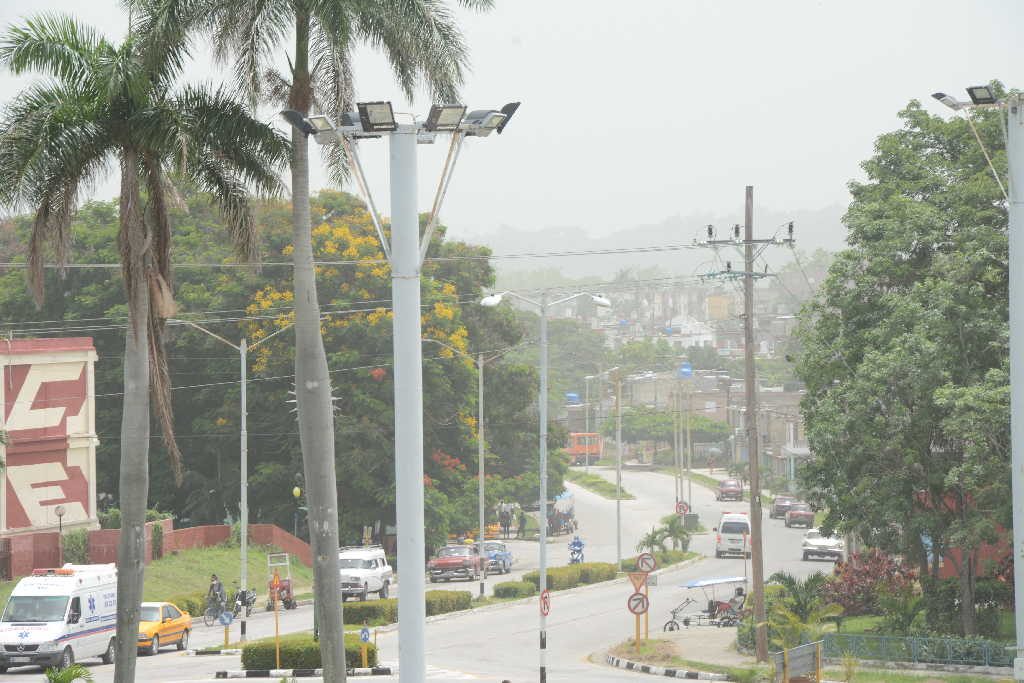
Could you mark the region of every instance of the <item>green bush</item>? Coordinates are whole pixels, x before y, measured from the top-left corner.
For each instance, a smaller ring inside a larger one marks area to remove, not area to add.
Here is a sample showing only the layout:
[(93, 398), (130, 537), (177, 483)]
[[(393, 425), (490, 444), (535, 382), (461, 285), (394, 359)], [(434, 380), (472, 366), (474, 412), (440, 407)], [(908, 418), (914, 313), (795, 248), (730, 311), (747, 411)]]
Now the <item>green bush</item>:
[(201, 617), (205, 610), (206, 600), (206, 594), (197, 592), (196, 593), (184, 594), (169, 598), (168, 601), (175, 605), (180, 609), (195, 617)]
[(67, 563), (78, 564), (89, 564), (88, 549), (88, 531), (85, 529), (76, 529), (63, 535), (61, 539), (63, 554), (63, 561)]
[(157, 559), (161, 558), (163, 554), (163, 526), (158, 524), (152, 527), (151, 547), (152, 551), (152, 558)]
[(120, 529), (121, 525), (121, 514), (119, 508), (110, 508), (106, 510), (98, 512), (97, 517), (102, 529)]
[[(675, 564), (690, 558), (692, 554), (685, 550), (668, 550), (664, 551), (656, 551), (654, 554), (658, 568), (662, 568), (669, 565)], [(621, 567), (622, 571), (632, 572), (636, 570), (636, 557), (622, 559)]]
[(430, 616), (462, 610), (470, 609), (472, 605), (472, 592), (466, 591), (430, 590), (425, 593), (426, 609), (426, 615)]
[(528, 597), (536, 594), (537, 588), (534, 584), (527, 581), (512, 581), (499, 583), (494, 586), (494, 596), (497, 598), (517, 598)]
[[(582, 584), (594, 583), (611, 579), (615, 576), (614, 563), (589, 562), (565, 566), (550, 568), (547, 574), (547, 587), (551, 590), (562, 590), (572, 588)], [(531, 571), (523, 576), (523, 580), (531, 583), (539, 590), (539, 572)]]
[(591, 584), (614, 579), (616, 575), (615, 567), (613, 563), (587, 562), (579, 565), (580, 579), (580, 584)]
[(392, 598), (360, 602), (346, 602), (343, 607), (343, 616), (346, 624), (360, 626), (364, 623), (379, 624), (389, 624), (397, 621), (397, 599)]
[[(314, 641), (311, 633), (301, 633), (280, 637), (281, 668), (287, 669), (300, 668), (321, 668), (321, 660), (319, 643)], [(275, 642), (273, 637), (255, 641), (244, 646), (241, 659), (243, 669), (276, 669)], [(356, 634), (346, 634), (344, 640), (346, 662), (347, 668), (362, 667), (361, 652), (362, 644)], [(377, 647), (372, 643), (367, 643), (369, 666), (376, 666), (378, 662)]]

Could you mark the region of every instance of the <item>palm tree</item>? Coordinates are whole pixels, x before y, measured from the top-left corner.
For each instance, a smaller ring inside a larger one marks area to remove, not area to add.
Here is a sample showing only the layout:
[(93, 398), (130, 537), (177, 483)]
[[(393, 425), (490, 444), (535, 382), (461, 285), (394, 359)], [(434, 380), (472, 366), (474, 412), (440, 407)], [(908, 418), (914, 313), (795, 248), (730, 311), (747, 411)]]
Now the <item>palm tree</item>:
[(62, 669), (54, 667), (49, 668), (45, 672), (46, 679), (48, 683), (76, 683), (79, 681), (90, 682), (94, 680), (94, 676), (91, 670), (81, 664), (75, 663), (68, 667)]
[(774, 631), (779, 634), (784, 647), (793, 647), (800, 644), (803, 639), (816, 640), (821, 635), (825, 622), (842, 614), (843, 609), (840, 605), (832, 603), (824, 603), (822, 589), (829, 578), (820, 571), (801, 579), (786, 572), (776, 572), (769, 577), (769, 582), (782, 586), (785, 594), (783, 599), (772, 605), (770, 617), (770, 622)]
[[(224, 61), (234, 58), (237, 84), (253, 103), (271, 101), (306, 115), (314, 108), (339, 120), (341, 113), (352, 109), (354, 90), (352, 55), (357, 45), (369, 45), (384, 52), (404, 93), (411, 100), (418, 82), (423, 80), (437, 101), (457, 102), (457, 88), (461, 84), (466, 61), (466, 48), (444, 0), (410, 0), (400, 3), (383, 0), (207, 0), (196, 23), (213, 30), (215, 54)], [(338, 515), (331, 385), (322, 338), (311, 239), (308, 142), (303, 132), (292, 128), (291, 184), (293, 208), (293, 279), (296, 322), (295, 373), (298, 422), (307, 488), (310, 537), (314, 557), (315, 599), (323, 608), (318, 611), (324, 680), (345, 680), (345, 667), (340, 589), (337, 579)], [(294, 35), (294, 49), (287, 49), (289, 73), (278, 72), (272, 51)], [(339, 182), (346, 175), (340, 146), (326, 148), (332, 174)], [(479, 9), (489, 8), (494, 0), (459, 0), (462, 5)], [(178, 0), (188, 5), (202, 0)]]
[[(180, 457), (173, 434), (168, 370), (162, 343), (163, 321), (172, 313), (169, 208), (178, 196), (171, 182), (176, 175), (211, 195), (219, 204), (230, 234), (243, 257), (255, 252), (255, 229), (247, 198), (247, 187), (272, 194), (281, 183), (272, 170), (287, 156), (287, 143), (223, 92), (190, 87), (174, 88), (188, 46), (182, 37), (163, 27), (148, 32), (144, 40), (136, 32), (117, 45), (70, 17), (42, 15), (0, 35), (0, 63), (18, 75), (34, 72), (47, 77), (27, 87), (6, 107), (0, 119), (0, 205), (31, 209), (36, 213), (29, 244), (29, 283), (37, 302), (42, 302), (45, 249), (50, 245), (60, 265), (67, 261), (73, 219), (81, 191), (115, 167), (120, 170), (119, 247), (129, 315), (124, 357), (124, 405), (121, 428), (120, 501), (122, 520), (118, 552), (118, 609), (115, 681), (133, 682), (143, 573), (145, 511), (149, 484), (150, 397), (154, 404), (174, 470), (181, 481)], [(140, 3), (135, 18), (148, 28), (155, 23), (148, 4)]]
[(673, 549), (677, 549), (688, 550), (690, 539), (690, 535), (689, 531), (685, 529), (683, 517), (681, 515), (673, 514), (662, 519), (664, 525), (662, 529), (667, 540), (671, 540)]
[(665, 527), (656, 528), (652, 527), (651, 531), (640, 538), (636, 547), (637, 552), (649, 551), (653, 553), (659, 551), (664, 552), (666, 549), (665, 542), (667, 538)]
[(829, 579), (825, 574), (819, 571), (800, 580), (789, 572), (774, 572), (767, 581), (782, 586), (785, 594), (784, 600), (788, 608), (802, 620), (806, 620), (814, 609), (823, 602), (822, 591), (823, 586)]

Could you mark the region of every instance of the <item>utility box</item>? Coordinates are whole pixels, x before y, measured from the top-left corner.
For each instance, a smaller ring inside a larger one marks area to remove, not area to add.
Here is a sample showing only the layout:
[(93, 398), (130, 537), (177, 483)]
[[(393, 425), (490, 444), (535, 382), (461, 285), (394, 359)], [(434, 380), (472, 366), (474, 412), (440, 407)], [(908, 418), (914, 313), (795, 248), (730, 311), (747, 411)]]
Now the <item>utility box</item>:
[(699, 529), (699, 515), (696, 513), (688, 513), (683, 515), (684, 529), (687, 531), (695, 531)]

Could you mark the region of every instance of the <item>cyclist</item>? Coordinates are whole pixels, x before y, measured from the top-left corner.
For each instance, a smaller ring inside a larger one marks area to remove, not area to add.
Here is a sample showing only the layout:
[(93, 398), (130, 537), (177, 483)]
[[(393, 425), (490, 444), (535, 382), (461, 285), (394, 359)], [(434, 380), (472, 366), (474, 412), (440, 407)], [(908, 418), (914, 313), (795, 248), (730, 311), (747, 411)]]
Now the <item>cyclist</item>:
[(207, 596), (208, 604), (224, 604), (226, 599), (223, 585), (216, 574), (212, 574)]

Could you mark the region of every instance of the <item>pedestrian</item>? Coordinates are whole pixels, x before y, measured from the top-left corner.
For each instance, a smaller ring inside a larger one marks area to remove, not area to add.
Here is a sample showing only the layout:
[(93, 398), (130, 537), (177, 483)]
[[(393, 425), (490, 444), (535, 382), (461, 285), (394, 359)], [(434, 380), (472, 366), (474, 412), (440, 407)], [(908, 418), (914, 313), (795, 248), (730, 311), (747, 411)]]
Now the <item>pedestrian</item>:
[(517, 538), (526, 538), (526, 513), (520, 506), (518, 519)]

